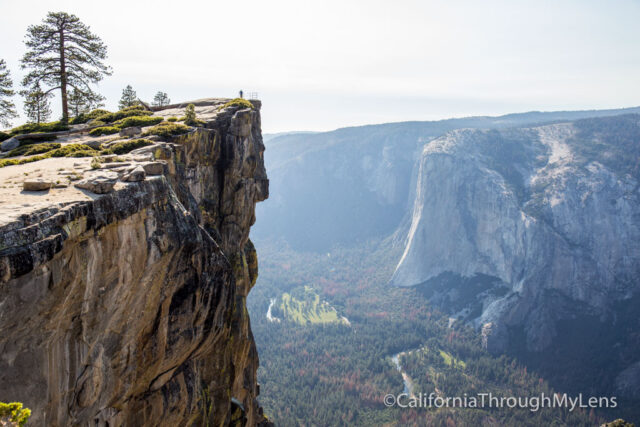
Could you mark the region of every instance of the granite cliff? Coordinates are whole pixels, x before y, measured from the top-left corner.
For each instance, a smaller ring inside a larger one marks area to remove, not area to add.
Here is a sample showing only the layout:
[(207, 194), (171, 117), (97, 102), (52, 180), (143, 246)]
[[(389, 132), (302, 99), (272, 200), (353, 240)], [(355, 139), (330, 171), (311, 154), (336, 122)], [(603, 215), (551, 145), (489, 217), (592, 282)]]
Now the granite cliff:
[[(619, 336), (612, 344), (625, 350), (623, 331), (632, 317), (625, 318), (625, 307), (637, 300), (640, 269), (640, 202), (637, 140), (640, 136), (640, 115), (623, 115), (615, 117), (592, 119), (527, 128), (499, 130), (460, 130), (449, 133), (424, 146), (419, 164), (419, 174), (411, 220), (406, 232), (406, 248), (392, 279), (393, 284), (401, 286), (418, 285), (457, 318), (475, 323), (482, 331), (485, 344), (491, 351), (502, 352), (519, 340), (532, 352), (547, 350), (558, 336), (559, 324), (577, 319), (580, 323), (572, 329), (574, 335), (587, 326), (587, 317), (609, 326), (607, 336)], [(635, 361), (631, 355), (619, 365), (626, 366)], [(624, 384), (638, 382), (637, 372), (633, 381), (625, 377)], [(595, 327), (590, 334), (597, 336)]]
[[(0, 215), (0, 401), (21, 401), (34, 412), (29, 423), (48, 426), (89, 425), (94, 426), (255, 425), (266, 422), (256, 399), (260, 391), (256, 379), (258, 360), (245, 300), (257, 277), (257, 255), (248, 235), (255, 218), (255, 203), (268, 198), (268, 182), (264, 165), (259, 102), (253, 101), (253, 108), (226, 104), (224, 99), (209, 99), (195, 102), (198, 118), (205, 122), (184, 135), (152, 139), (154, 143), (121, 156), (105, 156), (99, 165), (90, 165), (91, 159), (75, 158), (50, 159), (0, 169), (3, 183)], [(26, 191), (25, 175), (52, 185), (43, 191)], [(183, 114), (185, 103), (154, 112), (154, 116), (169, 117)], [(68, 176), (83, 178), (79, 183), (57, 185)], [(75, 143), (85, 136), (69, 136), (63, 143)]]

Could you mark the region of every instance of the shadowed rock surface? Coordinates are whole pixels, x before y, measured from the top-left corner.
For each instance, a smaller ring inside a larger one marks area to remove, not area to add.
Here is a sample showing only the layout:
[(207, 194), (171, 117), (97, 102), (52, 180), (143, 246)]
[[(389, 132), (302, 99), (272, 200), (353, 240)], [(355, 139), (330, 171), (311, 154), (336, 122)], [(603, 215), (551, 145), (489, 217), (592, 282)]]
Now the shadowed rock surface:
[[(144, 147), (122, 158), (131, 165), (110, 168), (117, 183), (104, 194), (96, 194), (88, 187), (61, 189), (59, 198), (47, 203), (42, 195), (19, 195), (24, 206), (18, 215), (5, 208), (0, 224), (0, 401), (21, 401), (34, 412), (29, 425), (63, 426), (72, 425), (111, 426), (224, 425), (240, 419), (253, 426), (265, 421), (256, 399), (260, 390), (256, 381), (258, 360), (246, 306), (246, 297), (257, 278), (257, 255), (248, 235), (255, 218), (255, 203), (268, 198), (268, 182), (264, 166), (259, 103), (254, 101), (255, 109), (217, 108), (225, 100), (216, 100), (204, 105), (213, 111), (203, 128)], [(23, 166), (9, 166), (4, 173), (19, 172)], [(40, 167), (53, 168), (54, 164), (45, 160)], [(31, 198), (41, 197), (30, 205)]]

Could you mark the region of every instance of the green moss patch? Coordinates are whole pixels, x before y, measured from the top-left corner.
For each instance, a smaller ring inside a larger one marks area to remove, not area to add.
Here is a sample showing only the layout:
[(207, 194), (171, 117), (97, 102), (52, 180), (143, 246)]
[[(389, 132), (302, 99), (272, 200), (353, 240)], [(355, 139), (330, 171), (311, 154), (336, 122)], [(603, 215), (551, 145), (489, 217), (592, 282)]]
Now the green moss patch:
[(85, 144), (69, 144), (41, 154), (19, 159), (4, 159), (0, 160), (0, 167), (25, 164), (49, 158), (68, 157), (92, 157), (101, 154), (101, 152), (96, 150)]
[(98, 136), (114, 134), (119, 132), (121, 128), (114, 126), (106, 126), (104, 127), (100, 127), (93, 129), (89, 132), (89, 135), (94, 136)]
[(182, 124), (169, 122), (162, 122), (144, 132), (143, 136), (156, 135), (163, 137), (168, 137), (183, 134), (189, 132), (190, 127)]
[(90, 120), (96, 119), (99, 117), (111, 114), (113, 114), (107, 110), (101, 109), (96, 109), (88, 113), (83, 113), (71, 119), (70, 124), (76, 125), (77, 124), (82, 124), (87, 122)]
[(28, 123), (14, 128), (9, 131), (9, 134), (12, 136), (23, 134), (29, 134), (39, 132), (47, 133), (52, 132), (64, 131), (69, 129), (69, 126), (59, 121), (54, 122), (37, 124), (35, 123)]
[(156, 125), (164, 121), (163, 117), (145, 116), (131, 116), (117, 121), (113, 124), (121, 129), (127, 127), (138, 126), (143, 127)]
[(45, 153), (61, 147), (61, 143), (43, 143), (37, 144), (23, 145), (12, 150), (8, 153), (7, 157), (27, 156)]

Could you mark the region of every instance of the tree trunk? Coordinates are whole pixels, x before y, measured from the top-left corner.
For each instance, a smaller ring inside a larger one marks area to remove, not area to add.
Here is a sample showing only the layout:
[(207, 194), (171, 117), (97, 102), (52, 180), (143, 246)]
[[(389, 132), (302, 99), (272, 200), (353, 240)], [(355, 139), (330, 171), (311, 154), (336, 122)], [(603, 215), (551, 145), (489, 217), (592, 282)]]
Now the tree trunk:
[(68, 120), (68, 110), (67, 87), (67, 81), (66, 68), (65, 57), (64, 34), (64, 30), (62, 27), (59, 32), (60, 34), (60, 68), (61, 76), (60, 74), (62, 109), (62, 122), (67, 124)]

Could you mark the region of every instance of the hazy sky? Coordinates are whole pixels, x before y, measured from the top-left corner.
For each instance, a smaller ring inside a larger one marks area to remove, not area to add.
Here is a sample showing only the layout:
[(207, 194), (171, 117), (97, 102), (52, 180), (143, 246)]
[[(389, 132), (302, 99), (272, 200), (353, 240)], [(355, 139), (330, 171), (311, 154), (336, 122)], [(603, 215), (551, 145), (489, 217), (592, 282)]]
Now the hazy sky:
[[(107, 97), (107, 107), (114, 110), (124, 85), (131, 84), (142, 100), (150, 100), (158, 89), (166, 91), (174, 102), (213, 96), (234, 97), (239, 89), (258, 92), (263, 102), (263, 131), (268, 132), (295, 130), (327, 130), (350, 125), (409, 120), (427, 120), (470, 115), (490, 115), (533, 110), (585, 109), (640, 106), (640, 0), (578, 1), (511, 0), (505, 1), (390, 1), (362, 0), (282, 1), (278, 0), (206, 1), (55, 1), (0, 0), (0, 58), (6, 59), (16, 84), (22, 79), (18, 61), (24, 52), (23, 38), (28, 25), (39, 23), (50, 10), (77, 14), (109, 46), (109, 62), (115, 73), (100, 84), (99, 91)], [(55, 99), (56, 115), (61, 111)]]

